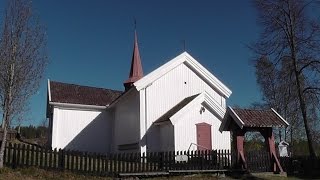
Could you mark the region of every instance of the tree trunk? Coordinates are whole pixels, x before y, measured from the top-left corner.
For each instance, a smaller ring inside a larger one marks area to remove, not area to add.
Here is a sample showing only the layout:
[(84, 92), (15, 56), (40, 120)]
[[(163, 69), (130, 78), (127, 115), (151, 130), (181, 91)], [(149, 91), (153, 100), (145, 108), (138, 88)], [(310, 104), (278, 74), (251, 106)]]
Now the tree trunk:
[(308, 142), (309, 152), (311, 158), (315, 158), (316, 156), (315, 151), (313, 145), (313, 139), (311, 135), (310, 129), (308, 121), (307, 110), (307, 108), (303, 94), (303, 93), (300, 80), (300, 76), (296, 62), (295, 49), (294, 44), (293, 46), (292, 53), (292, 57), (294, 68), (296, 83), (298, 92), (298, 96), (299, 100), (300, 108), (303, 120), (307, 138)]
[(295, 79), (297, 87), (296, 87), (298, 92), (299, 104), (303, 120), (309, 147), (309, 153), (311, 158), (315, 158), (316, 156), (315, 151), (313, 145), (313, 139), (310, 132), (310, 128), (308, 123), (307, 108), (303, 92), (303, 88), (301, 83), (300, 74), (301, 76), (300, 71), (297, 62), (297, 55), (296, 48), (297, 50), (296, 33), (296, 28), (294, 22), (295, 20), (292, 8), (290, 3), (288, 4), (289, 8), (289, 35), (290, 39), (288, 39), (288, 40), (290, 47), (291, 59), (293, 64)]
[(3, 138), (1, 143), (0, 152), (0, 168), (1, 170), (4, 166), (4, 154), (6, 143), (7, 137), (6, 139), (7, 135), (7, 129), (6, 124), (3, 130)]
[(12, 91), (13, 87), (14, 71), (15, 65), (13, 64), (11, 64), (10, 69), (10, 74), (9, 81), (10, 83), (6, 97), (5, 103), (4, 116), (3, 122), (4, 126), (3, 131), (3, 138), (1, 143), (0, 152), (0, 168), (3, 168), (4, 162), (4, 154), (6, 142), (7, 138), (6, 139), (7, 134), (7, 130), (9, 126), (10, 122), (10, 112), (12, 104)]

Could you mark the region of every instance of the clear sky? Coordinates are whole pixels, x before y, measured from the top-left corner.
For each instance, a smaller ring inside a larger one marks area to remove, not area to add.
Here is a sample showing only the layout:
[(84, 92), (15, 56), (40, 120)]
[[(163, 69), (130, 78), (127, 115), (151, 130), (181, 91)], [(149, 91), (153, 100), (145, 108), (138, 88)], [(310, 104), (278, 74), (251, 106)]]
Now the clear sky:
[[(259, 89), (256, 83), (252, 59), (252, 54), (246, 46), (257, 38), (260, 33), (256, 23), (255, 12), (249, 0), (243, 0), (239, 1), (231, 0), (220, 1), (216, 0), (188, 1), (174, 1), (170, 0), (152, 1), (142, 0), (138, 1), (126, 0), (79, 0), (75, 1), (69, 0), (56, 0), (52, 1), (34, 0), (33, 4), (43, 23), (47, 27), (48, 41), (48, 53), (50, 61), (45, 77), (37, 94), (31, 98), (29, 112), (25, 124), (39, 124), (45, 120), (47, 85), (47, 79), (76, 84), (123, 90), (123, 82), (128, 76), (133, 47), (134, 29), (134, 17), (137, 21), (137, 29), (140, 53), (144, 72), (146, 74), (183, 52), (183, 39), (186, 43), (186, 51), (196, 59), (233, 91), (232, 95), (227, 101), (228, 105), (248, 106), (252, 103), (261, 99)], [(0, 12), (3, 13), (4, 7), (4, 0), (0, 1)]]

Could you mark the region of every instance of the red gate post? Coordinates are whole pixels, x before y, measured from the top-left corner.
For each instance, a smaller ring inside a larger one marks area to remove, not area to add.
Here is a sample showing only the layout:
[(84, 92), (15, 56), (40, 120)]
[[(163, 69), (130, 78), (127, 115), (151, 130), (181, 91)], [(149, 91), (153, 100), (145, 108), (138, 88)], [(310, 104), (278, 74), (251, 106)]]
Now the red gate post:
[(268, 149), (268, 151), (270, 154), (270, 158), (273, 170), (273, 172), (276, 172), (278, 167), (280, 171), (280, 173), (282, 173), (284, 172), (282, 167), (276, 155), (275, 145), (275, 141), (273, 132), (272, 131), (272, 127), (268, 127), (268, 128), (261, 130), (260, 131), (260, 132), (263, 136), (265, 138), (265, 142)]
[(247, 169), (247, 166), (246, 161), (244, 155), (244, 137), (245, 131), (240, 129), (237, 129), (233, 131), (234, 135), (233, 134), (234, 138), (234, 141), (236, 146), (237, 158), (237, 164), (240, 165), (241, 168)]

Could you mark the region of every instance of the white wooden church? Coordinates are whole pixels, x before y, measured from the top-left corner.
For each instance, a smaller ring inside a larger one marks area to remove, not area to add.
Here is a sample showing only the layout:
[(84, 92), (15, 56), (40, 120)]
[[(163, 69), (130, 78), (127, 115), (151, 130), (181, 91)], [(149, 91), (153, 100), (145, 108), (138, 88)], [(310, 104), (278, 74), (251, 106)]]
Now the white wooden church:
[(51, 130), (49, 143), (52, 148), (61, 148), (94, 152), (145, 152), (174, 150), (178, 151), (183, 150), (230, 149), (230, 132), (219, 132), (220, 125), (226, 111), (226, 100), (231, 95), (231, 91), (218, 79), (189, 54), (185, 52), (172, 59), (147, 75), (143, 75), (142, 65), (138, 47), (137, 36), (135, 32), (134, 47), (129, 78), (124, 82), (125, 92), (116, 90), (63, 83), (48, 80), (47, 116)]

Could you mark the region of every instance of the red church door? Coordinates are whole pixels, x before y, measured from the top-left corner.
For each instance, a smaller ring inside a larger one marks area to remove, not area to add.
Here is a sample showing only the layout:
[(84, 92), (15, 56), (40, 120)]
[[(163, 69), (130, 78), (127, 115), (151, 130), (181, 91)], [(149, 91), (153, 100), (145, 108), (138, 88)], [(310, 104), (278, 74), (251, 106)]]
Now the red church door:
[(212, 147), (211, 130), (211, 125), (206, 123), (200, 123), (196, 125), (197, 140), (198, 150), (206, 150), (210, 149), (211, 151)]

